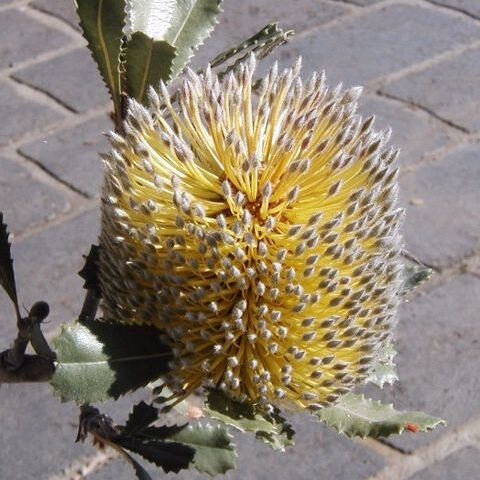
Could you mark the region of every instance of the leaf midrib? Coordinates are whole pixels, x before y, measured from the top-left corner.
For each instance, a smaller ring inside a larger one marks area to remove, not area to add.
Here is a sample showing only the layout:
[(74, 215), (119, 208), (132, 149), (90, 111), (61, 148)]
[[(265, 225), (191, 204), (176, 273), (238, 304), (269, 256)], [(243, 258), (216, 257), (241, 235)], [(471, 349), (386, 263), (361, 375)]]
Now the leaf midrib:
[(107, 74), (112, 91), (112, 95), (115, 103), (116, 103), (116, 85), (111, 66), (109, 53), (104, 38), (102, 18), (103, 14), (103, 8), (104, 0), (99, 0), (98, 8), (97, 23), (97, 31), (99, 38), (99, 43), (105, 57), (106, 62)]
[(170, 353), (163, 353), (159, 354), (147, 355), (139, 356), (135, 356), (120, 358), (109, 360), (88, 361), (82, 362), (77, 361), (71, 362), (65, 361), (57, 362), (58, 365), (79, 366), (79, 367), (84, 366), (89, 366), (93, 365), (106, 364), (119, 363), (140, 360), (145, 360), (155, 358), (163, 357), (171, 355)]
[(172, 43), (173, 46), (175, 46), (175, 44), (183, 30), (193, 11), (198, 0), (195, 0), (192, 4), (192, 5), (181, 26), (178, 31), (177, 35), (173, 38)]

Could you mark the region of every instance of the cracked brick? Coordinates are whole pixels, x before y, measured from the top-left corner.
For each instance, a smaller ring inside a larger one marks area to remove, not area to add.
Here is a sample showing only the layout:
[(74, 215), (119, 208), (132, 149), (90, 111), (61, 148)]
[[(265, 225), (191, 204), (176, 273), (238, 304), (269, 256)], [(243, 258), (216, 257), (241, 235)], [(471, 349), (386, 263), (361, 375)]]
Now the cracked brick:
[(45, 169), (70, 186), (90, 197), (98, 196), (103, 178), (103, 165), (98, 153), (107, 151), (109, 144), (103, 133), (110, 131), (113, 123), (105, 116), (93, 119), (73, 127), (24, 145), (20, 149), (20, 153), (40, 164)]
[(382, 89), (384, 93), (421, 106), (444, 119), (471, 131), (478, 131), (480, 127), (480, 119), (478, 112), (480, 105), (480, 85), (478, 81), (480, 74), (480, 64), (478, 60), (480, 53), (480, 48), (476, 48), (442, 61), (417, 73), (411, 74), (389, 84)]
[(26, 14), (18, 10), (12, 9), (0, 12), (0, 68), (10, 67), (18, 63), (35, 57), (38, 55), (63, 46), (70, 41), (69, 37), (33, 19)]
[(38, 131), (55, 122), (61, 120), (62, 115), (48, 107), (42, 104), (36, 102), (29, 97), (25, 96), (7, 83), (0, 81), (0, 101), (2, 116), (2, 122), (0, 122), (0, 146), (8, 144), (34, 132)]
[(405, 226), (406, 243), (408, 250), (427, 263), (440, 267), (451, 265), (469, 255), (479, 246), (480, 240), (480, 190), (477, 183), (480, 176), (479, 143), (459, 147), (440, 159), (420, 165), (416, 170), (405, 175), (401, 180), (401, 195), (407, 206)]
[(1, 172), (0, 183), (0, 205), (4, 215), (4, 219), (9, 225), (9, 230), (17, 235), (27, 229), (38, 226), (69, 210), (71, 205), (68, 200), (55, 190), (37, 179), (23, 166), (9, 159), (0, 157)]
[(83, 47), (71, 52), (20, 70), (12, 76), (22, 82), (46, 93), (76, 112), (84, 112), (90, 109), (106, 105), (109, 99), (107, 90), (103, 83), (99, 72), (87, 48)]

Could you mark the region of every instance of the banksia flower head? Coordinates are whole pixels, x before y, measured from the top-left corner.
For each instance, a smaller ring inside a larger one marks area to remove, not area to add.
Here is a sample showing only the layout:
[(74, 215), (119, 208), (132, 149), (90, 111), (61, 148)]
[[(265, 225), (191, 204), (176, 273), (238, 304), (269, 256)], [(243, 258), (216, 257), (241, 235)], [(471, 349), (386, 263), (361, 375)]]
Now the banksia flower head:
[(397, 150), (385, 147), (390, 133), (372, 131), (373, 119), (362, 120), (355, 110), (361, 88), (328, 90), (324, 76), (314, 74), (306, 84), (299, 78), (300, 62), (279, 74), (275, 65), (255, 92), (254, 83), (255, 60), (253, 56), (222, 83), (209, 69), (201, 76), (189, 71), (179, 93), (178, 106), (172, 105), (166, 88), (161, 84), (161, 98), (151, 89), (149, 111), (132, 100), (125, 125), (125, 136), (112, 134), (113, 151), (104, 157), (107, 169), (103, 193), (103, 219), (101, 239), (101, 278), (105, 318), (123, 322), (153, 324), (162, 330), (175, 355), (166, 382), (180, 397), (202, 386), (219, 387), (236, 399), (289, 408), (317, 409), (332, 403), (367, 376), (375, 353), (389, 338), (398, 298), (401, 246), (398, 231), (402, 212), (396, 208)]

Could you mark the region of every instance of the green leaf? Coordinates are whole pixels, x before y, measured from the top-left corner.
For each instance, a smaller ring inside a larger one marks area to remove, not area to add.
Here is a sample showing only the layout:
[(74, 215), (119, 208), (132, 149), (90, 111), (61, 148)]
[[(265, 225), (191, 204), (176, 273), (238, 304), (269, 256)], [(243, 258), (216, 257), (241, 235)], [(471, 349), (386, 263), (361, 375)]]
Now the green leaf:
[(180, 470), (188, 468), (195, 456), (195, 449), (190, 446), (175, 442), (153, 441), (143, 441), (133, 437), (125, 437), (121, 436), (114, 441), (122, 447), (142, 456), (142, 457), (160, 467), (167, 473), (171, 471), (178, 473)]
[(230, 399), (217, 390), (211, 390), (208, 394), (207, 401), (205, 407), (205, 412), (208, 416), (233, 427), (242, 432), (250, 431), (255, 432), (262, 431), (268, 433), (278, 433), (274, 424), (265, 414), (258, 411), (251, 405), (245, 403), (241, 403)]
[(270, 53), (274, 49), (279, 46), (284, 44), (294, 33), (292, 30), (284, 31), (276, 24), (267, 24), (264, 28), (251, 37), (244, 41), (238, 45), (234, 46), (219, 54), (210, 62), (212, 68), (216, 67), (226, 62), (230, 62), (223, 71), (217, 73), (220, 79), (230, 72), (235, 70), (244, 62), (245, 62), (251, 53), (255, 53), (257, 59), (263, 58)]
[(82, 29), (92, 55), (109, 90), (117, 113), (120, 111), (121, 82), (120, 75), (120, 57), (123, 33), (126, 15), (125, 8), (125, 0), (75, 0)]
[(293, 445), (293, 436), (295, 432), (289, 423), (280, 415), (277, 409), (272, 416), (256, 410), (254, 406), (246, 403), (241, 403), (230, 399), (217, 390), (211, 390), (208, 394), (207, 401), (205, 407), (205, 413), (210, 417), (233, 427), (242, 432), (250, 431), (255, 433), (256, 438), (267, 444), (272, 448), (276, 450), (284, 450), (286, 446)]
[(133, 407), (133, 411), (129, 415), (128, 419), (122, 430), (122, 435), (133, 435), (144, 430), (154, 422), (158, 419), (158, 409), (152, 406), (147, 404), (143, 401)]
[(84, 283), (83, 288), (89, 290), (93, 290), (100, 299), (101, 293), (100, 283), (98, 277), (98, 273), (99, 257), (100, 247), (96, 245), (91, 245), (90, 251), (85, 259), (85, 263), (82, 269), (78, 273), (79, 276), (84, 279)]
[(420, 264), (415, 265), (405, 265), (403, 273), (403, 283), (400, 290), (400, 295), (406, 295), (410, 293), (418, 287), (428, 281), (433, 274), (433, 270), (430, 268)]
[(0, 211), (0, 284), (8, 295), (14, 304), (18, 319), (20, 317), (20, 313), (18, 305), (18, 301), (14, 271), (13, 266), (13, 260), (11, 256), (9, 237), (9, 233), (7, 229), (7, 225), (3, 223), (3, 213)]
[(191, 446), (196, 451), (193, 460), (193, 465), (199, 472), (206, 473), (212, 476), (224, 473), (231, 469), (235, 469), (235, 453), (234, 446), (231, 442), (231, 436), (226, 427), (220, 425), (216, 426), (197, 424), (190, 424), (168, 438), (170, 439)]
[(343, 396), (335, 406), (322, 409), (316, 414), (321, 421), (334, 428), (340, 433), (344, 433), (350, 437), (359, 436), (363, 438), (368, 437), (385, 437), (392, 434), (400, 434), (406, 429), (412, 431), (429, 431), (441, 424), (445, 425), (445, 421), (439, 418), (433, 417), (421, 412), (415, 411), (410, 412), (402, 411), (396, 411), (391, 404), (383, 404), (379, 401), (366, 398), (362, 395), (358, 395), (349, 393)]
[(295, 432), (292, 427), (280, 414), (277, 409), (273, 415), (272, 421), (276, 428), (276, 433), (261, 431), (256, 431), (256, 438), (269, 446), (274, 450), (285, 451), (286, 447), (294, 445), (294, 441), (293, 439)]
[(156, 40), (141, 32), (135, 32), (128, 41), (126, 47), (126, 85), (128, 95), (145, 104), (147, 100), (147, 94), (148, 86), (152, 85), (156, 87), (161, 80), (166, 82), (171, 78), (173, 65), (176, 54), (175, 48), (167, 42), (162, 40)]
[(392, 385), (398, 380), (398, 376), (395, 370), (394, 358), (397, 353), (392, 344), (386, 344), (376, 353), (376, 357), (373, 363), (369, 376), (366, 381), (376, 385), (381, 389), (386, 384)]
[(142, 465), (138, 462), (124, 450), (120, 448), (116, 449), (119, 451), (132, 466), (134, 469), (136, 476), (138, 480), (152, 480), (152, 479), (148, 472), (144, 469)]
[(216, 18), (220, 11), (221, 0), (146, 0), (138, 1), (130, 0), (129, 7), (130, 29), (131, 33), (140, 32), (155, 40), (163, 40), (176, 49), (176, 56), (173, 62), (172, 78), (176, 76), (188, 62), (194, 51), (210, 34), (217, 22)]
[(61, 333), (53, 340), (57, 356), (56, 369), (51, 381), (55, 392), (65, 401), (75, 401), (79, 403), (92, 403), (118, 397), (143, 386), (167, 372), (171, 354), (169, 350), (160, 340), (160, 332), (154, 327), (130, 325), (97, 321), (89, 321), (82, 323), (77, 322), (63, 326)]

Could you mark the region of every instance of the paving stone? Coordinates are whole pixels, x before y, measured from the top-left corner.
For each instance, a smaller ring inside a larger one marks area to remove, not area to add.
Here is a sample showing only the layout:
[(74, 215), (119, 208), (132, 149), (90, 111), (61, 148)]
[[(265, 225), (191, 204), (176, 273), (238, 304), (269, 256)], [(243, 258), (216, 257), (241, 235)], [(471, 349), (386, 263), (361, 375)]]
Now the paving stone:
[(103, 133), (110, 131), (113, 125), (106, 115), (71, 128), (24, 145), (20, 148), (20, 153), (40, 164), (55, 176), (79, 191), (91, 197), (98, 197), (103, 177), (103, 165), (98, 153), (108, 151), (108, 142)]
[(385, 401), (391, 401), (398, 409), (421, 410), (446, 419), (448, 423), (447, 429), (440, 427), (434, 432), (413, 434), (406, 433), (396, 437), (390, 437), (388, 442), (403, 450), (410, 451), (433, 441), (443, 434), (480, 414), (480, 380), (478, 374), (480, 366), (480, 324), (478, 320), (478, 306), (474, 300), (480, 298), (480, 279), (468, 274), (453, 277), (449, 282), (427, 289), (427, 294), (417, 297), (402, 305), (397, 338), (397, 362), (400, 381), (393, 386), (385, 389)]
[(361, 6), (367, 6), (372, 5), (382, 0), (337, 0), (343, 2), (350, 3)]
[(10, 384), (2, 385), (0, 410), (2, 429), (2, 434), (0, 438), (0, 478), (7, 479), (35, 480), (48, 478), (79, 456), (87, 454), (91, 449), (87, 445), (75, 444), (76, 430), (76, 425), (78, 418), (78, 410), (73, 404), (63, 404), (57, 399), (53, 397), (51, 387), (45, 384)]
[(405, 225), (405, 233), (408, 249), (425, 262), (441, 267), (457, 262), (478, 247), (480, 240), (480, 190), (477, 183), (480, 176), (479, 143), (460, 147), (451, 152), (440, 160), (426, 163), (414, 171), (405, 175), (401, 181), (402, 188), (401, 195), (408, 208)]
[(465, 12), (469, 14), (480, 18), (480, 3), (476, 0), (430, 0), (432, 3), (449, 7)]
[(471, 131), (478, 131), (480, 127), (480, 120), (478, 113), (480, 106), (480, 86), (478, 80), (480, 73), (480, 63), (478, 59), (480, 55), (480, 47), (463, 53), (449, 59), (445, 60), (417, 73), (408, 75), (384, 87), (382, 91), (390, 95), (420, 105), (433, 112), (442, 118), (450, 121)]
[(424, 156), (432, 151), (448, 143), (451, 139), (451, 133), (447, 127), (427, 114), (420, 114), (418, 109), (376, 96), (361, 97), (359, 110), (361, 114), (367, 116), (375, 114), (376, 118), (375, 124), (377, 129), (386, 129), (389, 125), (393, 131), (391, 143), (401, 148), (400, 163), (404, 166), (412, 165)]
[(1, 171), (0, 184), (0, 209), (4, 214), (5, 221), (9, 223), (10, 230), (15, 234), (21, 233), (26, 229), (38, 226), (45, 222), (70, 209), (71, 205), (63, 196), (49, 186), (33, 177), (28, 169), (9, 159), (0, 157), (0, 167)]
[(474, 447), (468, 447), (450, 455), (440, 462), (427, 469), (420, 472), (412, 476), (409, 480), (461, 480), (470, 478), (473, 479), (478, 475), (478, 460), (480, 457), (480, 450)]
[[(82, 287), (84, 281), (76, 274), (82, 267), (84, 262), (82, 256), (88, 252), (91, 244), (97, 242), (99, 227), (99, 212), (95, 211), (83, 214), (71, 220), (38, 233), (18, 242), (13, 242), (12, 251), (14, 262), (20, 304), (28, 308), (35, 302), (42, 299), (49, 303), (51, 311), (45, 326), (47, 331), (54, 331), (61, 323), (73, 320), (79, 313), (84, 294)], [(13, 310), (6, 296), (2, 294), (0, 298), (0, 312), (1, 318), (10, 320), (0, 322), (0, 339), (12, 339), (15, 332), (15, 326), (13, 320)]]
[(450, 15), (442, 11), (411, 4), (393, 4), (368, 12), (368, 10), (354, 17), (346, 16), (334, 25), (326, 25), (301, 38), (293, 39), (290, 44), (280, 50), (278, 56), (284, 64), (291, 64), (299, 54), (303, 56), (305, 72), (325, 69), (330, 83), (364, 84), (381, 76), (393, 73), (457, 46), (470, 43), (480, 37), (480, 26), (473, 20)]
[(79, 29), (78, 21), (78, 16), (75, 10), (74, 3), (73, 1), (57, 0), (35, 0), (31, 2), (31, 5), (40, 10), (46, 12), (55, 16), (65, 21), (75, 28)]
[(11, 9), (0, 12), (0, 68), (10, 67), (19, 62), (21, 62), (53, 49), (58, 48), (69, 42), (69, 37), (56, 30), (52, 29), (33, 19), (19, 10)]
[[(296, 445), (288, 449), (285, 453), (275, 452), (265, 445), (257, 441), (248, 434), (235, 434), (234, 442), (237, 446), (238, 457), (236, 470), (228, 472), (224, 477), (228, 480), (267, 480), (273, 478), (280, 480), (301, 480), (309, 478), (317, 478), (321, 469), (321, 478), (333, 478), (337, 480), (358, 480), (365, 479), (380, 470), (384, 464), (383, 459), (363, 445), (338, 434), (315, 421), (307, 415), (303, 416), (297, 415), (295, 419), (296, 433)], [(120, 480), (131, 480), (131, 467), (121, 460), (116, 460), (92, 476), (87, 480), (109, 480), (113, 478)], [(191, 470), (180, 473), (182, 479), (206, 479), (210, 477)], [(148, 469), (152, 472), (153, 478), (164, 478), (173, 480), (179, 477), (173, 474), (163, 475), (153, 475), (155, 471)]]
[(278, 22), (284, 30), (294, 29), (298, 34), (307, 29), (316, 27), (337, 17), (349, 11), (346, 5), (328, 3), (321, 0), (297, 0), (288, 2), (273, 0), (259, 2), (255, 0), (244, 0), (240, 2), (228, 1), (224, 3), (224, 11), (219, 17), (220, 22), (212, 33), (212, 37), (206, 40), (204, 45), (200, 47), (193, 64), (202, 68), (216, 55), (222, 51), (244, 40), (258, 31), (267, 24)]
[(109, 97), (96, 66), (87, 48), (83, 47), (53, 59), (17, 71), (13, 76), (22, 82), (47, 93), (76, 112), (81, 112), (107, 104)]
[(21, 95), (18, 91), (8, 84), (0, 81), (0, 100), (2, 119), (0, 123), (0, 146), (5, 145), (20, 138), (21, 137), (44, 128), (50, 124), (61, 119), (61, 114), (47, 107)]

